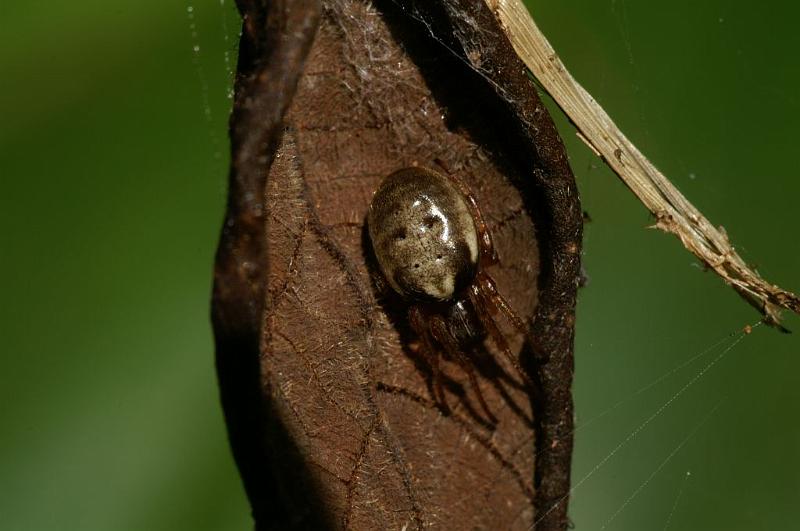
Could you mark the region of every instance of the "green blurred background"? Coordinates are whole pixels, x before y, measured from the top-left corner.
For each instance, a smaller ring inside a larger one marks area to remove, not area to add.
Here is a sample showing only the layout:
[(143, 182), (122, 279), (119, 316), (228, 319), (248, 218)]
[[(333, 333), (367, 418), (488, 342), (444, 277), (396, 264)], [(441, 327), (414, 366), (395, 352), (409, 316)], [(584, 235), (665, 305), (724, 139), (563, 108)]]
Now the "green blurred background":
[[(248, 508), (228, 449), (216, 391), (208, 305), (212, 259), (225, 197), (228, 95), (239, 23), (230, 0), (6, 3), (0, 8), (0, 127), (2, 322), (3, 349), (0, 360), (0, 528), (8, 530), (231, 530), (251, 528)], [(735, 341), (731, 338), (674, 374), (669, 371), (757, 318), (756, 314), (668, 236), (643, 228), (653, 221), (615, 177), (597, 162), (559, 117), (591, 223), (587, 226), (585, 264), (591, 282), (580, 294), (575, 392), (579, 425), (603, 415), (577, 431), (571, 515), (578, 529), (796, 529), (800, 489), (800, 428), (796, 420), (800, 395), (800, 340), (761, 327), (743, 339), (640, 430), (635, 430)], [(800, 290), (795, 202), (800, 194), (794, 159), (800, 118), (797, 4), (786, 0), (755, 4), (741, 0), (655, 3), (650, 0), (530, 0), (535, 17), (574, 74), (618, 122), (625, 132), (714, 222), (724, 225), (741, 251), (771, 282)], [(645, 393), (636, 390), (666, 375)], [(800, 319), (788, 318), (790, 328), (800, 328)]]

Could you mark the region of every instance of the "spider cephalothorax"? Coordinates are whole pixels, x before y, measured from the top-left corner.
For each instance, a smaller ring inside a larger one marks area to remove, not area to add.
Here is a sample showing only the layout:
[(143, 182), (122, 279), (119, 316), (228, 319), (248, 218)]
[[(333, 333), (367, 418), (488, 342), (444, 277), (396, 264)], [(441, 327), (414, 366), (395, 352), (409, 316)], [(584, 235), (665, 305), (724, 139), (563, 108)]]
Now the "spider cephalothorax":
[(464, 369), (486, 414), (495, 421), (481, 393), (473, 368), (472, 354), (475, 346), (489, 336), (506, 356), (527, 384), (528, 380), (493, 317), (499, 313), (503, 314), (524, 334), (528, 333), (525, 324), (498, 292), (485, 267), (497, 262), (489, 231), (484, 222), (476, 202), (466, 186), (455, 177), (442, 175), (431, 170), (415, 167), (400, 170), (386, 177), (375, 193), (368, 214), (369, 235), (378, 264), (387, 281), (396, 292), (410, 303), (408, 314), (410, 324), (420, 341), (420, 350), (431, 367), (434, 392), (443, 408), (447, 409), (439, 366), (439, 355), (444, 352)]

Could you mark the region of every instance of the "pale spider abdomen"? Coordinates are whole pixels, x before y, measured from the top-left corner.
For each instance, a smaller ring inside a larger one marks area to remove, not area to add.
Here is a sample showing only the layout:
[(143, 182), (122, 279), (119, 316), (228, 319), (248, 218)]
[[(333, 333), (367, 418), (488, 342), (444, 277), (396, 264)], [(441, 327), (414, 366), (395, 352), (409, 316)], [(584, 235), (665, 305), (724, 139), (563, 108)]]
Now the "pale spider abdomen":
[(406, 168), (393, 173), (385, 178), (373, 197), (368, 216), (369, 234), (377, 260), (385, 277), (394, 290), (404, 297), (422, 301), (446, 301), (451, 299), (472, 282), (477, 270), (479, 249), (477, 229), (465, 199), (456, 186), (447, 178), (433, 171), (421, 168)]

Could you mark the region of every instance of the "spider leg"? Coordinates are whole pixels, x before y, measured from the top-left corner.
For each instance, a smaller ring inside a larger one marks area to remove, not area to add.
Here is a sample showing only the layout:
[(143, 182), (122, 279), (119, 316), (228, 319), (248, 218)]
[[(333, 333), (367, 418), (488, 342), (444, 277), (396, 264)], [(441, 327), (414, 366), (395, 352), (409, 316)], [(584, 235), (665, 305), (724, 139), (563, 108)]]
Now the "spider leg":
[(481, 264), (483, 267), (497, 263), (499, 260), (493, 245), (491, 234), (482, 216), (481, 212), (473, 195), (469, 187), (456, 175), (448, 172), (446, 176), (459, 190), (465, 199), (475, 222), (476, 228), (478, 233), (480, 250), (479, 253)]
[(476, 280), (484, 299), (493, 306), (499, 309), (514, 326), (530, 341), (532, 347), (533, 344), (529, 329), (517, 313), (511, 307), (507, 301), (498, 291), (491, 277), (482, 271), (477, 274)]
[[(525, 385), (529, 388), (533, 388), (530, 379), (516, 358), (512, 353), (505, 337), (500, 330), (492, 314), (491, 309), (497, 310), (501, 309), (491, 294), (487, 294), (481, 284), (477, 284), (470, 289), (469, 294), (472, 303), (477, 315), (484, 327), (487, 333), (492, 339), (498, 348), (506, 357), (521, 377)], [(518, 316), (514, 314), (517, 319), (521, 321)]]
[(491, 412), (484, 398), (479, 385), (472, 365), (469, 359), (465, 356), (457, 342), (449, 331), (442, 317), (437, 315), (431, 318), (431, 331), (433, 338), (441, 344), (452, 358), (459, 364), (466, 373), (477, 396), (480, 404), (485, 413), (492, 424), (496, 424), (498, 422), (496, 417)]
[[(484, 296), (484, 300), (489, 304), (499, 309), (506, 317), (524, 336), (527, 340), (531, 349), (536, 353), (538, 350), (538, 345), (529, 328), (522, 319), (517, 312), (515, 312), (508, 302), (499, 292), (496, 287), (492, 278), (484, 272), (479, 272), (476, 278), (476, 282)], [(526, 379), (526, 383), (530, 383), (530, 379)]]
[(443, 380), (439, 363), (440, 359), (438, 352), (433, 343), (429, 329), (420, 310), (417, 306), (412, 306), (409, 310), (409, 322), (413, 330), (420, 340), (420, 351), (431, 370), (432, 382), (432, 390), (434, 397), (434, 402), (437, 402), (445, 412), (449, 413), (450, 409), (445, 396), (443, 386)]

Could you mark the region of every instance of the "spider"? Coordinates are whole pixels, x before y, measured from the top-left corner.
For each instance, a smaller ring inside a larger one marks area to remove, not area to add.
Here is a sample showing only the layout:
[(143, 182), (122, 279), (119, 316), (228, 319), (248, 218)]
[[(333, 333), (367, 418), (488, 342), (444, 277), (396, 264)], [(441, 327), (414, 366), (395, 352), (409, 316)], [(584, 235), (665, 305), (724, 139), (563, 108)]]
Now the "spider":
[(464, 183), (455, 176), (445, 176), (429, 169), (413, 167), (399, 170), (387, 176), (373, 195), (367, 219), (369, 236), (381, 272), (392, 289), (409, 303), (407, 320), (420, 342), (419, 351), (430, 366), (434, 398), (446, 412), (450, 410), (445, 398), (439, 361), (442, 354), (459, 364), (467, 375), (482, 408), (492, 423), (497, 423), (482, 394), (473, 367), (474, 349), (489, 336), (530, 388), (530, 381), (513, 354), (495, 319), (499, 312), (527, 337), (528, 331), (523, 321), (500, 294), (486, 269), (499, 261), (494, 249), (491, 236), (474, 198)]

